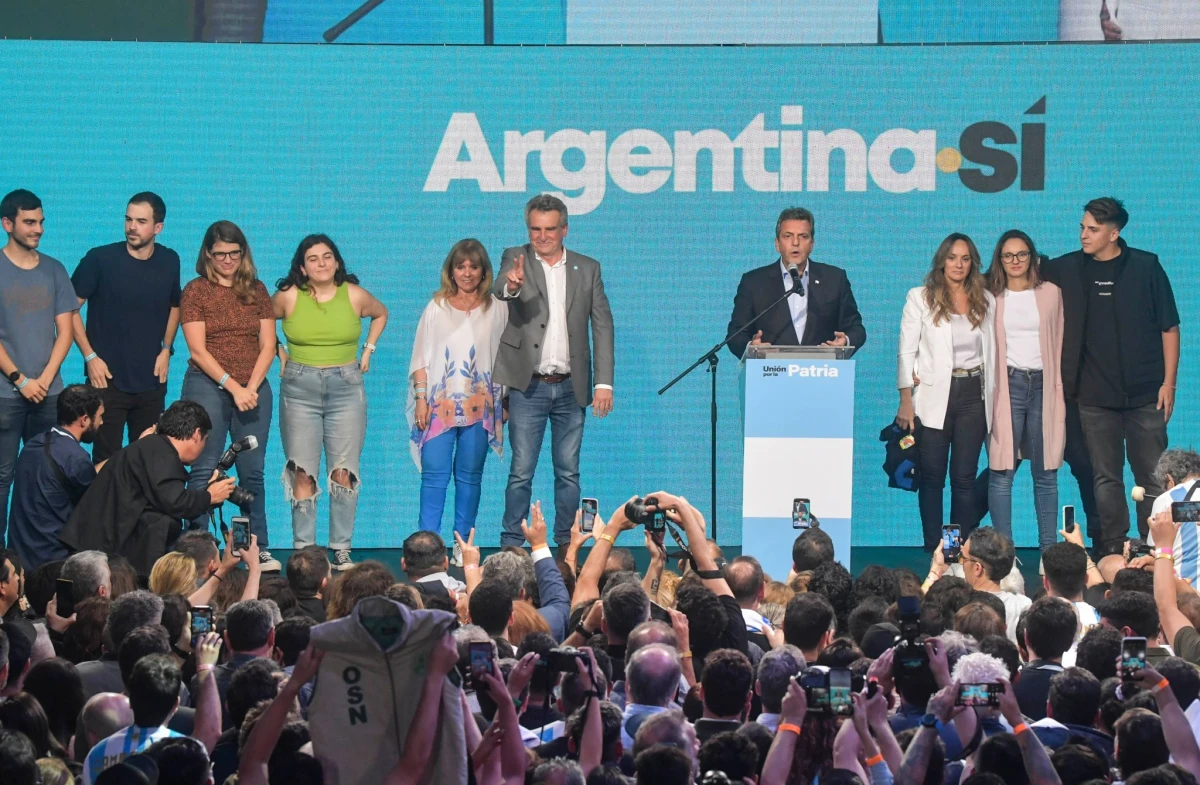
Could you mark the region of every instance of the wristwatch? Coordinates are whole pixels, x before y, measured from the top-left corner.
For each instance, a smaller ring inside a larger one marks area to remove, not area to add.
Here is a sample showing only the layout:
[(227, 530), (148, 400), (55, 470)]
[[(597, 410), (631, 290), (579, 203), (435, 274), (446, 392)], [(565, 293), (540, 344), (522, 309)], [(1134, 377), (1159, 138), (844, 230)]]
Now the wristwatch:
[(586, 629), (582, 620), (575, 626), (575, 631), (579, 634), (586, 640), (591, 638), (595, 633)]
[(15, 370), (8, 374), (7, 377), (14, 385), (18, 381), (22, 374), (19, 370)]
[(938, 723), (937, 717), (932, 713), (926, 713), (922, 718), (920, 723), (922, 727), (929, 728), (935, 728)]

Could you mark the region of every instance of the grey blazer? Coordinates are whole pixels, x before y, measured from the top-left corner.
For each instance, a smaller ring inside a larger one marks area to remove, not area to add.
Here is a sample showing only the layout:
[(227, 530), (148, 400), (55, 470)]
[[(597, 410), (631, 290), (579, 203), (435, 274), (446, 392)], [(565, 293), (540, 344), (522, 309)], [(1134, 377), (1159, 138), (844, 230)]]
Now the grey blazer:
[[(530, 244), (505, 249), (492, 292), (509, 303), (509, 319), (501, 338), (493, 373), (493, 381), (521, 391), (528, 389), (540, 357), (548, 320), (548, 304), (545, 275)], [(612, 385), (614, 376), (614, 336), (612, 315), (602, 281), (600, 265), (597, 261), (567, 249), (566, 254), (566, 316), (573, 392), (581, 408), (591, 404), (594, 384)], [(525, 282), (515, 297), (509, 299), (505, 292), (507, 274), (520, 254), (525, 256)], [(587, 326), (591, 320), (591, 341)]]

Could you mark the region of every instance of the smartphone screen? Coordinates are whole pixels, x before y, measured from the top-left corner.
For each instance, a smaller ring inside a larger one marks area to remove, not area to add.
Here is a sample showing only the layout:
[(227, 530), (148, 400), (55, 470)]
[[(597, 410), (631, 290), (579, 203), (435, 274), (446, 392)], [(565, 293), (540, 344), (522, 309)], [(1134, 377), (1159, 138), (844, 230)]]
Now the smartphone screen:
[(1063, 525), (1064, 531), (1071, 533), (1075, 530), (1075, 510), (1073, 505), (1065, 505), (1062, 509)]
[(852, 687), (852, 675), (849, 669), (841, 668), (834, 668), (829, 671), (829, 702), (831, 713), (838, 716), (850, 716), (853, 712), (853, 706), (851, 697)]
[(481, 689), (483, 685), (482, 675), (494, 672), (494, 663), (493, 644), (489, 642), (474, 642), (470, 644), (469, 659), (472, 681), (477, 689)]
[(1145, 637), (1127, 637), (1122, 640), (1121, 655), (1121, 675), (1123, 679), (1132, 679), (1134, 674), (1146, 667), (1146, 658), (1147, 642)]
[(198, 606), (191, 608), (191, 618), (190, 631), (193, 638), (213, 631), (213, 612), (211, 607), (207, 606)]
[(581, 520), (581, 530), (585, 533), (589, 533), (593, 531), (596, 517), (598, 513), (598, 500), (594, 498), (584, 498), (580, 500), (582, 513)]
[(969, 683), (960, 685), (960, 691), (955, 704), (959, 706), (978, 707), (997, 706), (999, 702), (999, 695), (1004, 687), (1000, 683)]
[[(1184, 501), (1180, 502), (1173, 502), (1171, 508), (1172, 518), (1175, 523), (1195, 523), (1200, 522), (1200, 501)], [(1162, 545), (1169, 547), (1170, 543), (1163, 543)]]
[(649, 531), (652, 533), (664, 533), (666, 530), (666, 517), (664, 512), (660, 511), (655, 511), (649, 525)]
[(60, 578), (56, 582), (56, 609), (57, 615), (61, 618), (67, 618), (75, 613), (73, 594), (73, 581)]
[(247, 548), (250, 546), (249, 518), (244, 516), (236, 516), (231, 519), (233, 549), (235, 553)]
[(793, 501), (792, 520), (794, 529), (806, 529), (811, 527), (811, 509), (810, 500), (806, 498), (795, 498)]
[(960, 527), (957, 525), (945, 525), (943, 528), (943, 541), (942, 545), (944, 561), (948, 564), (958, 562), (961, 554), (961, 540)]

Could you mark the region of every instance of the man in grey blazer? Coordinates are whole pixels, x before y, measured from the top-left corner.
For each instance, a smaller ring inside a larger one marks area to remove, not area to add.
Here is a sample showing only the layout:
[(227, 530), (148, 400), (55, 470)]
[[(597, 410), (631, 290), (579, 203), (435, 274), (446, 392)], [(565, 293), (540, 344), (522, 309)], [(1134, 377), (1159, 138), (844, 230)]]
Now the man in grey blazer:
[(500, 545), (520, 545), (525, 541), (520, 524), (528, 516), (532, 482), (548, 420), (550, 424), (555, 482), (554, 541), (561, 546), (568, 544), (576, 510), (580, 502), (579, 464), (586, 405), (593, 404), (596, 417), (608, 415), (613, 405), (614, 342), (613, 323), (598, 261), (564, 248), (568, 227), (568, 211), (561, 199), (545, 194), (532, 198), (524, 209), (530, 243), (505, 250), (493, 292), (509, 303), (509, 321), (501, 337), (492, 380), (508, 387), (508, 428), (512, 454)]

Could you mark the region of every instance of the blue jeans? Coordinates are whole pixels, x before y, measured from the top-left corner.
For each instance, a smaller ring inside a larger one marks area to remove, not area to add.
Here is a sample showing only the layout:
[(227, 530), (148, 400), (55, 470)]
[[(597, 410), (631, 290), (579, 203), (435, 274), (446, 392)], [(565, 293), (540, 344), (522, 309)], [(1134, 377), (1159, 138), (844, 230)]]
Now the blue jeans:
[(509, 437), (512, 454), (509, 478), (506, 492), (501, 545), (522, 545), (525, 539), (519, 524), (528, 517), (532, 484), (548, 419), (551, 427), (551, 444), (555, 481), (555, 516), (553, 530), (553, 540), (560, 545), (569, 544), (571, 528), (580, 502), (579, 461), (586, 410), (577, 403), (570, 379), (551, 384), (534, 379), (525, 391), (512, 390), (509, 395)]
[[(316, 483), (324, 448), (330, 499), (330, 524), (329, 547), (334, 550), (350, 550), (360, 487), (359, 463), (365, 436), (367, 415), (363, 377), (357, 362), (335, 367), (314, 367), (290, 361), (286, 366), (281, 383), (280, 429), (286, 461), (282, 481), (292, 511), (293, 547), (297, 549), (316, 543), (316, 503), (321, 489), (316, 486), (314, 495), (303, 499), (294, 498), (294, 480), (297, 469), (303, 470)], [(350, 474), (348, 487), (331, 480), (334, 472), (345, 469)]]
[[(212, 430), (200, 456), (191, 466), (188, 488), (198, 489), (206, 487), (221, 455), (229, 442), (253, 435), (259, 440), (257, 449), (240, 453), (231, 473), (236, 473), (239, 485), (255, 496), (254, 502), (240, 513), (249, 516), (251, 533), (257, 536), (258, 545), (262, 550), (269, 547), (268, 529), (265, 509), (264, 464), (272, 417), (273, 403), (271, 386), (265, 381), (258, 388), (258, 406), (243, 413), (234, 405), (232, 395), (221, 388), (203, 372), (190, 367), (184, 378), (180, 399), (195, 401), (203, 406), (212, 422)], [(207, 529), (208, 519), (206, 514), (191, 520), (191, 528)]]
[(421, 530), (440, 532), (441, 522), (448, 487), (452, 471), (455, 483), (455, 506), (454, 529), (465, 541), (475, 524), (480, 500), (483, 470), (489, 446), (488, 434), (481, 421), (470, 426), (451, 428), (425, 443), (421, 449), (422, 476), (421, 481), (419, 526)]
[(1057, 488), (1057, 469), (1048, 470), (1044, 468), (1043, 419), (1043, 376), (1041, 371), (1028, 371), (1011, 368), (1007, 368), (1013, 432), (1014, 468), (1005, 471), (991, 470), (989, 479), (988, 500), (993, 528), (1012, 539), (1012, 483), (1022, 459), (1014, 457), (1024, 444), (1024, 454), (1030, 458), (1034, 487), (1035, 508), (1039, 534), (1039, 546), (1044, 550), (1057, 542), (1058, 493)]
[(17, 459), (23, 442), (48, 430), (55, 425), (57, 420), (56, 395), (48, 395), (39, 403), (32, 403), (19, 394), (15, 397), (0, 397), (0, 542), (4, 542), (7, 526), (9, 497)]

